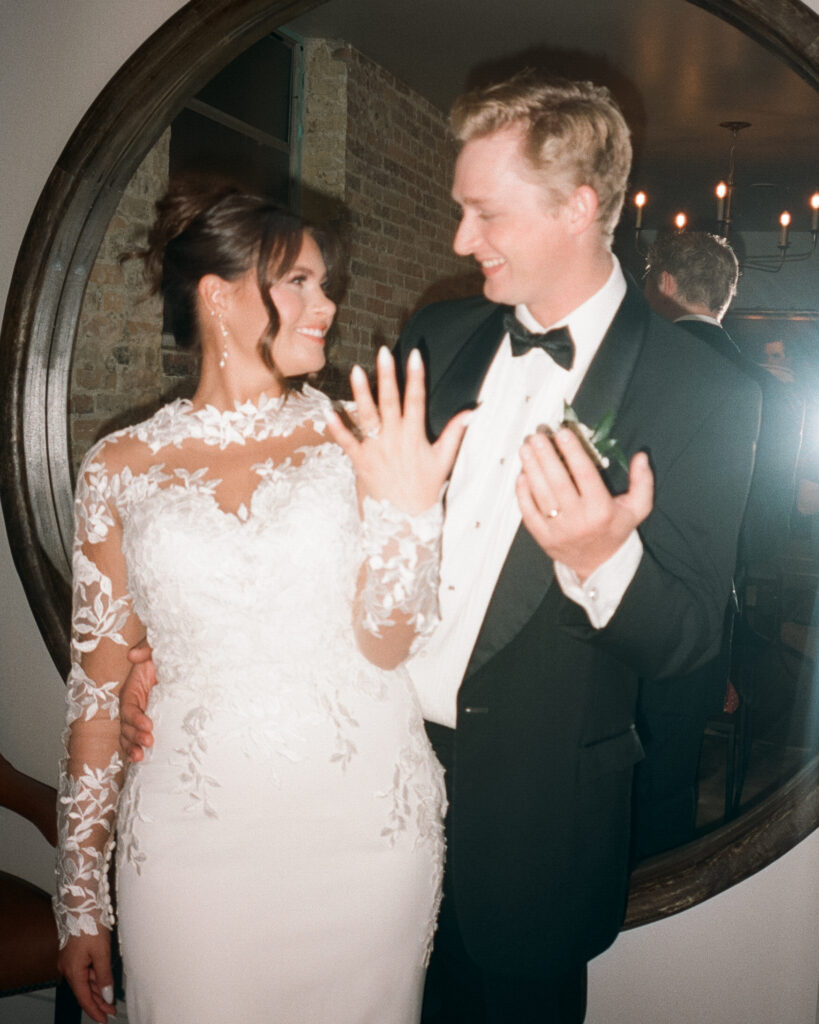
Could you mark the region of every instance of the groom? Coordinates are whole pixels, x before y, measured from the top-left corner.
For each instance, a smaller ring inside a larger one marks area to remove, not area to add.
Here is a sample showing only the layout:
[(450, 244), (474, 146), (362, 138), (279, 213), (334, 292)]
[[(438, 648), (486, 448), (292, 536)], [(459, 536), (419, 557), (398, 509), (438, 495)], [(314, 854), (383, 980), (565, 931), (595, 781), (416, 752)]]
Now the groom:
[[(440, 602), (443, 621), (427, 648), (410, 663), (433, 744), (446, 769), (450, 803), (445, 898), (429, 977), (425, 1021), (577, 1023), (585, 1018), (585, 963), (612, 943), (623, 921), (628, 885), (631, 768), (643, 755), (633, 722), (638, 681), (688, 671), (716, 654), (735, 559), (738, 529), (750, 478), (759, 413), (758, 389), (706, 345), (655, 316), (610, 251), (611, 235), (619, 217), (631, 162), (629, 130), (607, 91), (587, 83), (547, 83), (528, 75), (460, 97), (451, 121), (460, 143), (452, 195), (462, 211), (454, 251), (477, 261), (484, 275), (484, 297), (438, 304), (419, 311), (398, 340), (399, 363), (417, 346), (427, 363), (430, 431), (435, 435), (458, 409), (476, 405), (447, 493)], [(565, 401), (589, 427), (613, 413), (613, 435), (631, 460), (628, 474), (613, 460), (601, 473), (572, 430), (538, 431), (561, 423)]]
[[(454, 250), (477, 260), (485, 277), (484, 297), (430, 306), (414, 316), (398, 342), (400, 362), (417, 346), (427, 362), (430, 431), (436, 435), (456, 410), (476, 406), (448, 488), (440, 598), (442, 623), (430, 646), (410, 664), (436, 751), (446, 767), (450, 801), (445, 896), (431, 969), (425, 1019), (431, 1022), (580, 1024), (585, 1015), (585, 964), (613, 941), (623, 921), (628, 884), (631, 771), (642, 750), (633, 723), (638, 680), (686, 672), (716, 654), (759, 417), (756, 388), (704, 344), (654, 316), (609, 249), (621, 208), (632, 156), (628, 128), (607, 92), (583, 82), (546, 85), (525, 76), (510, 81), (460, 98), (452, 122), (461, 143), (452, 192), (462, 211)], [(566, 401), (589, 427), (612, 413), (614, 437), (632, 459), (627, 472), (614, 460), (601, 472), (572, 430), (558, 430), (553, 440), (538, 428), (558, 426)], [(547, 338), (531, 337), (553, 327), (566, 328)]]

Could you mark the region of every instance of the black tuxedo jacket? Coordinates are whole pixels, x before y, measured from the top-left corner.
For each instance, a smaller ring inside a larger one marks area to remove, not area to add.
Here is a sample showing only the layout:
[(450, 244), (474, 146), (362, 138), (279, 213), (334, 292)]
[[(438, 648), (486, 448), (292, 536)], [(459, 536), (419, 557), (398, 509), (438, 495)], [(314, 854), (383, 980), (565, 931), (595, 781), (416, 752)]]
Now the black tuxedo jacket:
[[(678, 326), (700, 338), (711, 346), (715, 351), (734, 362), (747, 372), (746, 363), (750, 363), (724, 328), (720, 325), (697, 319), (687, 319), (676, 322)], [(751, 372), (749, 375), (754, 376)]]
[[(605, 629), (593, 630), (583, 611), (560, 592), (550, 561), (522, 526), (509, 552), (459, 691), (448, 831), (448, 868), (455, 907), (469, 953), (483, 969), (547, 978), (576, 968), (611, 944), (622, 923), (627, 898), (631, 776), (642, 749), (633, 722), (638, 680), (688, 671), (716, 654), (735, 557), (738, 527), (748, 487), (759, 414), (757, 389), (708, 347), (652, 314), (632, 281), (627, 293), (573, 403), (581, 421), (593, 426), (611, 409), (617, 413), (613, 433), (628, 456), (643, 448), (649, 452), (656, 482), (655, 507), (640, 530), (645, 553), (617, 611)], [(474, 402), (503, 334), (503, 307), (476, 298), (428, 306), (413, 317), (397, 343), (401, 366), (412, 347), (419, 347), (426, 361), (430, 433), (435, 435), (456, 411)], [(613, 463), (606, 480), (614, 492), (627, 489), (626, 475)]]
[(796, 387), (783, 382), (743, 354), (724, 327), (697, 320), (682, 320), (678, 325), (705, 341), (717, 352), (730, 360), (760, 386), (762, 397), (762, 411), (754, 470), (740, 538), (740, 548), (737, 574), (740, 581), (749, 576), (771, 578), (775, 576), (789, 536), (791, 513), (795, 502), (797, 466), (801, 449), (805, 415), (805, 404)]

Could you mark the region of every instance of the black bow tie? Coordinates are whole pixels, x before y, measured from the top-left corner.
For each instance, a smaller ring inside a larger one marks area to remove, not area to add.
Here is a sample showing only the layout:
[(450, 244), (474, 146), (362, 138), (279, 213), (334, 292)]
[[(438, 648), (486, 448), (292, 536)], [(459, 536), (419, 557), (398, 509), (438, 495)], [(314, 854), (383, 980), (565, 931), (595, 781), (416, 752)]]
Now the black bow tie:
[(513, 356), (520, 356), (534, 348), (539, 347), (549, 354), (558, 365), (567, 370), (571, 369), (574, 359), (575, 347), (568, 327), (564, 326), (558, 327), (543, 333), (530, 332), (512, 313), (505, 313), (503, 320), (504, 330), (509, 333)]

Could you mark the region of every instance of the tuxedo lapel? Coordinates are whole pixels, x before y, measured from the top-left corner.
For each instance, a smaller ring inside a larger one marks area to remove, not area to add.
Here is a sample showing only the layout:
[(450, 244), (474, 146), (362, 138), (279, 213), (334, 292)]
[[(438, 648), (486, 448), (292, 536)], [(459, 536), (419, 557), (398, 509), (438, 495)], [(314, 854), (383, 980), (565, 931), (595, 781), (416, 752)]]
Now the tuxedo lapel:
[[(476, 671), (517, 635), (539, 606), (554, 578), (553, 564), (521, 523), (514, 539), (498, 580), (466, 672), (467, 677)], [(629, 277), (626, 295), (584, 378), (572, 405), (581, 422), (593, 426), (612, 410), (615, 414), (612, 435), (617, 438), (617, 415), (621, 407), (640, 352), (648, 323), (649, 311), (635, 282)], [(603, 475), (612, 493), (620, 493), (628, 488), (627, 473), (613, 460)]]
[[(580, 421), (593, 428), (610, 412), (614, 413), (612, 436), (616, 439), (622, 439), (618, 431), (618, 417), (642, 347), (650, 313), (636, 283), (628, 276), (628, 289), (620, 307), (584, 378), (572, 405)], [(629, 487), (627, 474), (614, 459), (602, 474), (612, 493), (621, 493)]]
[(496, 308), (465, 341), (437, 380), (430, 381), (430, 391), (428, 405), (428, 426), (431, 436), (437, 437), (454, 414), (475, 404), (485, 376), (504, 336), (502, 320), (509, 307), (501, 306)]

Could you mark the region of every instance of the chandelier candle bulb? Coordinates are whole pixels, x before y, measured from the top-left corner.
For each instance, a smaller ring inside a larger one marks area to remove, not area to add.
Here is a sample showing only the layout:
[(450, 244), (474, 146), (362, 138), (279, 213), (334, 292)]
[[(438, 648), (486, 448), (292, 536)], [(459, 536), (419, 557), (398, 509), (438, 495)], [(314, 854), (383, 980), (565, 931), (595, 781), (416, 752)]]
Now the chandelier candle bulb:
[(675, 215), (674, 222), (677, 231), (681, 232), (685, 229), (687, 222), (687, 218), (684, 212), (680, 212)]
[(643, 225), (643, 210), (647, 200), (646, 192), (640, 191), (634, 197), (634, 202), (636, 209), (636, 213), (635, 226), (636, 230), (640, 230)]
[(720, 223), (725, 220), (725, 199), (728, 190), (727, 185), (723, 180), (717, 184), (715, 191), (717, 199), (717, 219)]
[(789, 226), (791, 222), (791, 216), (789, 212), (785, 211), (780, 215), (779, 222), (781, 227), (779, 244), (780, 248), (786, 248), (788, 245), (788, 236)]
[(819, 192), (815, 192), (811, 197), (810, 204), (812, 210), (811, 223), (811, 231), (815, 232), (819, 231)]

